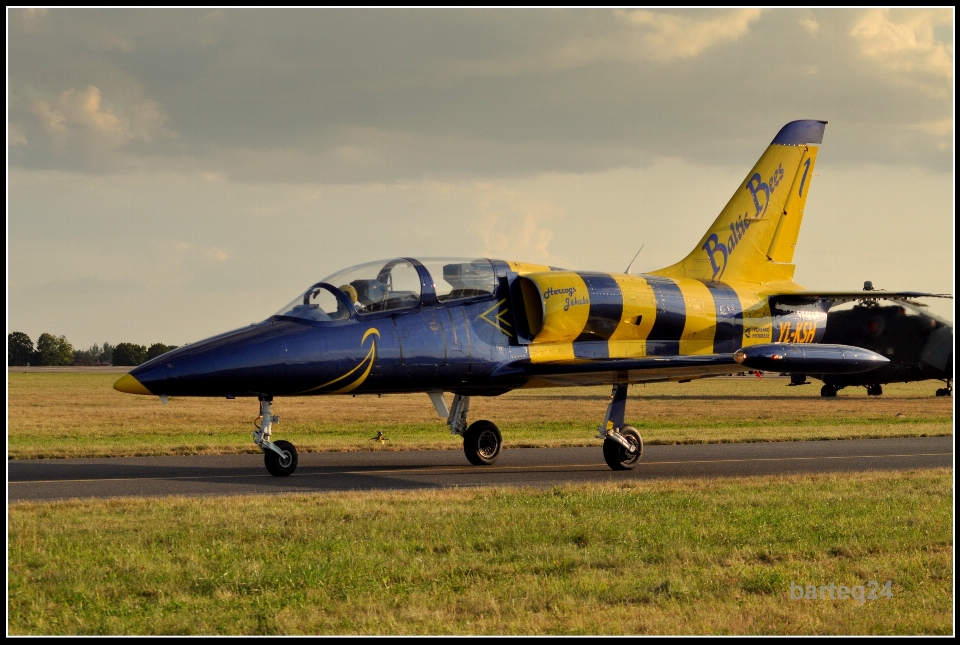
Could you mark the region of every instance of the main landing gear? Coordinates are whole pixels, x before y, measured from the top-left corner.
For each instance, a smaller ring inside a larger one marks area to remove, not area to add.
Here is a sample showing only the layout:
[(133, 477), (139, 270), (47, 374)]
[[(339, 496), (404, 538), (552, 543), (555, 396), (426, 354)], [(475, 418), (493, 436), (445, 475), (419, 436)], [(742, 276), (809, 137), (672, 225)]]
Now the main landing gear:
[(275, 442), (270, 441), (272, 423), (279, 423), (279, 416), (271, 414), (272, 397), (260, 397), (260, 417), (254, 425), (258, 428), (253, 434), (254, 443), (263, 450), (266, 469), (271, 475), (280, 477), (292, 475), (296, 468), (298, 463), (297, 451), (292, 443), (282, 440)]
[(641, 436), (637, 429), (624, 423), (625, 407), (627, 395), (627, 384), (614, 384), (611, 396), (611, 400), (607, 409), (603, 424), (598, 427), (598, 437), (603, 439), (603, 456), (609, 467), (614, 470), (626, 470), (633, 469), (641, 459), (643, 444)]
[(472, 465), (491, 465), (496, 461), (500, 454), (502, 447), (502, 436), (497, 426), (488, 420), (479, 420), (467, 426), (467, 419), (470, 400), (469, 396), (455, 394), (451, 407), (448, 411), (441, 392), (428, 392), (440, 416), (446, 416), (452, 434), (460, 435), (463, 439), (464, 454)]
[[(488, 420), (479, 420), (467, 426), (470, 396), (456, 394), (449, 409), (440, 391), (430, 391), (429, 395), (439, 415), (446, 418), (452, 434), (460, 435), (463, 439), (464, 452), (469, 462), (475, 465), (491, 465), (498, 459), (502, 448), (502, 436), (496, 425)], [(644, 446), (638, 429), (624, 424), (624, 417), (627, 392), (627, 384), (615, 384), (602, 426), (598, 426), (598, 437), (603, 440), (603, 457), (612, 470), (627, 470), (635, 468), (641, 457)]]
[(946, 387), (937, 389), (935, 393), (937, 397), (952, 396), (952, 383), (950, 379), (945, 380)]
[(881, 384), (874, 384), (866, 386), (866, 392), (868, 396), (878, 396), (882, 395), (882, 388)]

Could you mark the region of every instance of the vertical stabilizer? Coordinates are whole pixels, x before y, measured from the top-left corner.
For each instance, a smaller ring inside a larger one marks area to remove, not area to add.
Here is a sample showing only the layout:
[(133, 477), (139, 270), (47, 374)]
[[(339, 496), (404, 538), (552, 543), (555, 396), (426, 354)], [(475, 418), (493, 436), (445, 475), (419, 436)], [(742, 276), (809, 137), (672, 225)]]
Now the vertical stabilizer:
[(803, 120), (789, 123), (783, 127), (765, 151), (694, 250), (681, 262), (652, 273), (675, 278), (690, 278), (709, 281), (764, 283), (792, 280), (794, 268), (792, 260), (819, 145), (822, 141), (826, 121)]

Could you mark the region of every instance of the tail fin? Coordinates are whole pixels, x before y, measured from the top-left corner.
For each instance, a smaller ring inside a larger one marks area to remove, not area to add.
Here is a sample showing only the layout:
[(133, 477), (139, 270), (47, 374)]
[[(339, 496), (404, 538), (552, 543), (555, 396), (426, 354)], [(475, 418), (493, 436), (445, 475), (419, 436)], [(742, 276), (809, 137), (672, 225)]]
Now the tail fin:
[(789, 123), (781, 129), (694, 250), (681, 262), (652, 273), (668, 277), (730, 282), (742, 281), (757, 283), (787, 281), (792, 280), (794, 269), (792, 260), (819, 145), (822, 141), (826, 121), (802, 120)]

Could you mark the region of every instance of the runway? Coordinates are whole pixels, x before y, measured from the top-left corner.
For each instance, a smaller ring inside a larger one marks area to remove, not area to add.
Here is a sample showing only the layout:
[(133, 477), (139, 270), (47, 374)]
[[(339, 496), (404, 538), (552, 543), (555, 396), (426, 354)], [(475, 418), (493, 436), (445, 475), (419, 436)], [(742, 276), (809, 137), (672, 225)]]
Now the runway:
[(496, 465), (484, 467), (470, 466), (461, 451), (386, 451), (300, 454), (298, 470), (288, 478), (275, 478), (265, 471), (262, 454), (8, 461), (8, 502), (84, 498), (139, 497), (180, 495), (205, 496), (360, 490), (390, 490), (490, 486), (551, 486), (556, 484), (690, 477), (712, 478), (757, 475), (923, 469), (953, 466), (953, 436), (918, 438), (646, 446), (640, 463), (633, 471), (612, 471), (604, 464), (600, 448), (504, 449)]

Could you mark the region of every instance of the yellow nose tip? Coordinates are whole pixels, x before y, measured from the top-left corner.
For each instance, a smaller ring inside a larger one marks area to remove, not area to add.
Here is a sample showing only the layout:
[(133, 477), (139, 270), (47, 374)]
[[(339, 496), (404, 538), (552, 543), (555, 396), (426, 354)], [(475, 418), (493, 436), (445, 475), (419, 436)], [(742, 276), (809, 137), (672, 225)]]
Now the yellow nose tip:
[(121, 392), (133, 394), (148, 395), (152, 395), (153, 394), (134, 377), (129, 374), (125, 374), (114, 383), (114, 389)]

